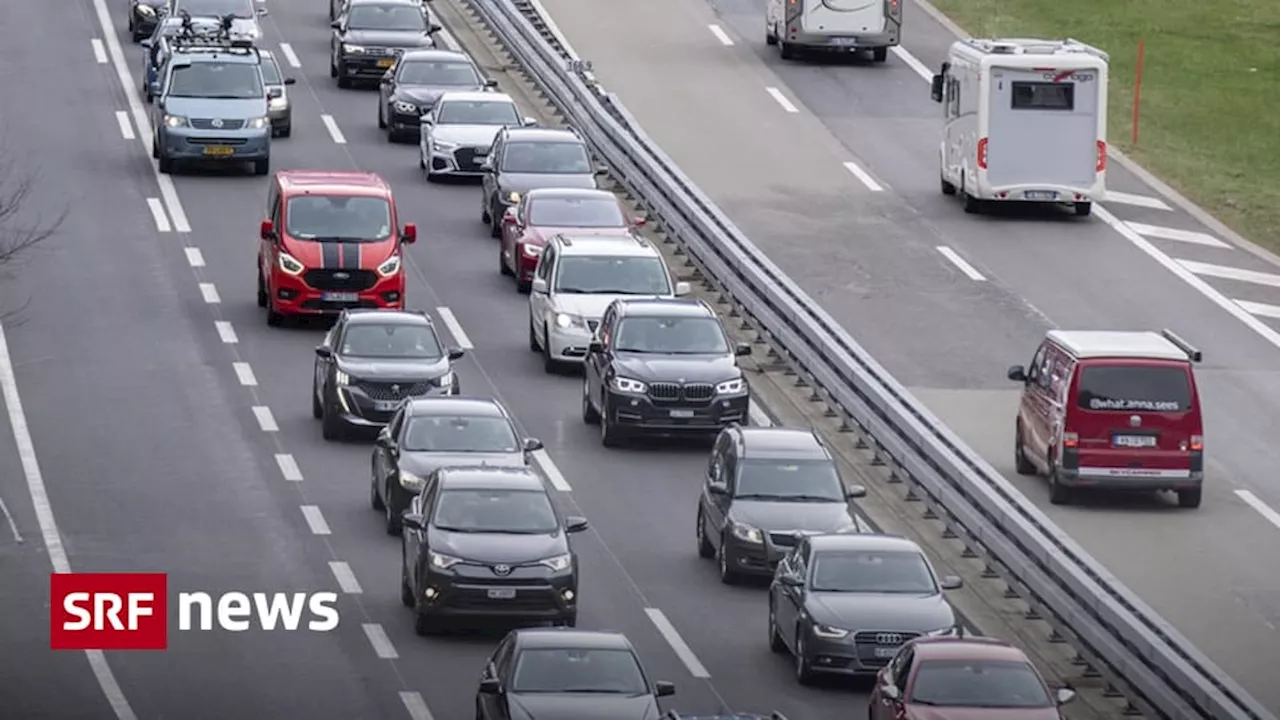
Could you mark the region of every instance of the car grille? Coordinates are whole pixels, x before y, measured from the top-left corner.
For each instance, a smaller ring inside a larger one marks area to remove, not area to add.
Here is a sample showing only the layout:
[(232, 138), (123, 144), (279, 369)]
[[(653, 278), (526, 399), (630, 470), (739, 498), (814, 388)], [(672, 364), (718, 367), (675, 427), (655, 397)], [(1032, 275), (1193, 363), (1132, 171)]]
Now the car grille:
[(473, 147), (465, 147), (457, 149), (454, 153), (454, 158), (459, 170), (469, 172), (478, 171), (483, 157), (480, 153), (481, 148)]
[(588, 328), (591, 332), (595, 332), (599, 325), (599, 320), (588, 320), (587, 323)]
[(219, 119), (193, 118), (188, 121), (193, 129), (208, 130), (240, 130), (245, 124), (245, 120), (241, 119)]
[(880, 667), (886, 665), (891, 658), (877, 657), (876, 652), (877, 648), (897, 648), (914, 638), (919, 636), (919, 633), (892, 631), (861, 631), (854, 634), (855, 648), (859, 661), (863, 666), (872, 667)]
[(401, 400), (407, 397), (428, 394), (434, 386), (433, 381), (396, 383), (394, 382), (377, 382), (361, 380), (355, 380), (354, 385), (371, 399), (385, 401)]
[(659, 402), (676, 402), (680, 401), (703, 402), (710, 400), (714, 394), (714, 385), (707, 383), (693, 383), (685, 384), (665, 382), (649, 383), (649, 397), (653, 400)]
[[(356, 292), (368, 290), (376, 284), (377, 280), (375, 272), (368, 270), (313, 269), (306, 272), (303, 277), (308, 286), (316, 289), (331, 291), (352, 291)], [(348, 277), (335, 277), (339, 273)]]
[(188, 137), (187, 143), (193, 145), (209, 145), (232, 146), (238, 146), (246, 144), (245, 138), (228, 138), (206, 137)]

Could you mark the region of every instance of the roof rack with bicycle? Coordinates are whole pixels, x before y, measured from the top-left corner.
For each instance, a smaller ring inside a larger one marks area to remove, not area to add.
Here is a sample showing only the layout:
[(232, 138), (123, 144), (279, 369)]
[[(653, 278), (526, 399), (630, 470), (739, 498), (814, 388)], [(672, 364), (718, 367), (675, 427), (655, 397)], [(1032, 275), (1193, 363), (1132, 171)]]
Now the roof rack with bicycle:
[(188, 52), (206, 50), (248, 55), (257, 51), (253, 39), (234, 37), (230, 31), (237, 17), (233, 13), (221, 17), (193, 18), (186, 9), (178, 11), (181, 22), (180, 30), (170, 40), (176, 52)]

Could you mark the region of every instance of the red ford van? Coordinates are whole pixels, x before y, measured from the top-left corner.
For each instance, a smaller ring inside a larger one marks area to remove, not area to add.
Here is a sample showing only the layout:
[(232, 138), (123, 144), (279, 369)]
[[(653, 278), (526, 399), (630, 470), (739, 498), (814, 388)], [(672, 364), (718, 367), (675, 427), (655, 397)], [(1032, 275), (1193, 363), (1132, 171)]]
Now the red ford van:
[(267, 219), (262, 222), (258, 257), (257, 304), (267, 309), (267, 324), (278, 325), (284, 316), (336, 314), (347, 308), (379, 308), (400, 309), (404, 307), (405, 280), (402, 270), (401, 245), (416, 241), (416, 228), (411, 222), (400, 229), (391, 187), (377, 174), (361, 172), (290, 170), (275, 173), (268, 192)]
[(1202, 414), (1192, 365), (1202, 360), (1201, 352), (1171, 332), (1049, 331), (1028, 367), (1014, 366), (1008, 370), (1008, 379), (1024, 384), (1016, 422), (1014, 458), (1018, 474), (1047, 476), (1051, 504), (1069, 504), (1074, 488), (1176, 492), (1180, 507), (1195, 508), (1201, 504), (1204, 461)]

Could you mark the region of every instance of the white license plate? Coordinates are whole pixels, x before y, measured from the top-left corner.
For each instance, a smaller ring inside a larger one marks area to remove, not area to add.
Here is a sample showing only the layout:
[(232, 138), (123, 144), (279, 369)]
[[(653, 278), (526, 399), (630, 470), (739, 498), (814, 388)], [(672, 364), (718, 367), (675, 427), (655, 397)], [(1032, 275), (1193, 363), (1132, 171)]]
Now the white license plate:
[(487, 594), (488, 598), (493, 599), (514, 599), (516, 596), (516, 590), (512, 588), (498, 588), (496, 589), (488, 589)]
[(1027, 200), (1038, 201), (1053, 201), (1058, 199), (1058, 193), (1055, 191), (1028, 191), (1024, 193)]
[(856, 38), (834, 38), (831, 40), (832, 44), (843, 46), (852, 46), (857, 45), (858, 42)]
[(1139, 448), (1147, 448), (1156, 447), (1157, 443), (1157, 438), (1152, 436), (1139, 436), (1117, 435), (1113, 437), (1113, 444), (1118, 447)]
[(691, 418), (694, 416), (694, 412), (691, 410), (670, 410), (670, 417), (675, 418)]
[(394, 410), (399, 406), (399, 401), (374, 401), (374, 407), (375, 411), (384, 412), (389, 412)]
[(898, 648), (877, 647), (874, 651), (875, 658), (893, 658), (898, 653)]
[(322, 300), (333, 302), (354, 302), (358, 300), (358, 293), (346, 292), (326, 292), (322, 294)]

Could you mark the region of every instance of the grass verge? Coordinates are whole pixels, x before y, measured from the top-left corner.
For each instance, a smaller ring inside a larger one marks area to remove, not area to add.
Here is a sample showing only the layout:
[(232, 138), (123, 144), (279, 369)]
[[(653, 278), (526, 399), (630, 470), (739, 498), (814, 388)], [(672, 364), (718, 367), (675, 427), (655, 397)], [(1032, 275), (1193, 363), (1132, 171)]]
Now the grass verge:
[[(1280, 7), (1275, 0), (1083, 0), (1067, 3), (1057, 0), (930, 0), (972, 35), (983, 37), (1072, 37), (1103, 49), (1110, 55), (1109, 141), (1245, 237), (1280, 253)], [(1135, 146), (1131, 136), (1138, 39), (1145, 40), (1144, 76), (1142, 81), (1140, 135)]]

